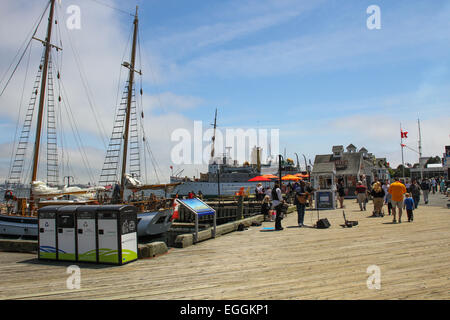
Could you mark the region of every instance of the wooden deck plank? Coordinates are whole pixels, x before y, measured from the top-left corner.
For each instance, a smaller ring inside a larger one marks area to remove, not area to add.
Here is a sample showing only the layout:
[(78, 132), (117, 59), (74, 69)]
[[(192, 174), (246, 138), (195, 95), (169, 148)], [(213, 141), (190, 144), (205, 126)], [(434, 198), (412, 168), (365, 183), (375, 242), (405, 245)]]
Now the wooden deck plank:
[[(46, 263), (38, 261), (34, 255), (19, 253), (0, 252), (0, 299), (200, 299), (450, 299), (450, 211), (444, 208), (427, 206), (419, 206), (413, 223), (391, 224), (392, 217), (368, 218), (369, 211), (361, 212), (353, 201), (346, 200), (346, 215), (349, 220), (359, 220), (359, 226), (350, 229), (339, 227), (343, 223), (342, 210), (320, 211), (320, 218), (328, 218), (332, 225), (330, 229), (296, 228), (296, 214), (289, 215), (283, 221), (284, 230), (280, 232), (264, 231), (263, 227), (273, 227), (273, 223), (264, 223), (262, 227), (253, 227), (243, 232), (235, 232), (182, 249), (172, 248), (167, 254), (151, 259), (145, 259), (120, 267), (81, 264), (81, 290), (70, 290), (66, 289), (66, 267), (74, 263)], [(369, 290), (365, 282), (370, 275), (365, 272), (370, 265), (378, 265), (381, 270), (381, 290)], [(310, 224), (317, 219), (317, 212), (306, 211), (305, 223)]]

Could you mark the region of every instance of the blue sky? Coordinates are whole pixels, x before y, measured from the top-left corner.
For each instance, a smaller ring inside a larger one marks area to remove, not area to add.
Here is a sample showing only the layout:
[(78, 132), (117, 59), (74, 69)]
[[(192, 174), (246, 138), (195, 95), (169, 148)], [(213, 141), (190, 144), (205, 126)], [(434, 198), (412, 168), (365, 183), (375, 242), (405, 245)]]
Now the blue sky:
[[(218, 124), (222, 128), (280, 128), (280, 149), (292, 157), (295, 152), (306, 155), (312, 162), (315, 154), (330, 153), (332, 145), (354, 143), (358, 148), (363, 146), (379, 157), (386, 157), (394, 166), (401, 162), (399, 127), (401, 123), (410, 134), (406, 144), (417, 150), (417, 116), (421, 118), (424, 156), (442, 155), (445, 145), (450, 144), (450, 1), (439, 0), (429, 1), (329, 1), (272, 0), (250, 1), (175, 0), (163, 1), (63, 0), (61, 13), (71, 3), (81, 8), (82, 30), (72, 32), (74, 42), (78, 44), (81, 59), (86, 62), (87, 74), (107, 135), (112, 125), (111, 110), (114, 106), (121, 61), (131, 29), (132, 17), (100, 4), (100, 2), (132, 13), (139, 4), (141, 47), (144, 91), (144, 106), (151, 143), (165, 177), (170, 163), (170, 132), (179, 127), (191, 128), (193, 121), (203, 121), (205, 127), (212, 122), (216, 107), (219, 114)], [(19, 21), (26, 21), (27, 16), (35, 20), (46, 1), (36, 1), (32, 4), (2, 0), (1, 18), (11, 17), (17, 42), (6, 32), (0, 32), (1, 40), (8, 40), (0, 48), (5, 61), (0, 64), (1, 75), (12, 59), (30, 26), (21, 28)], [(87, 121), (81, 130), (95, 163), (100, 162), (105, 148), (95, 130), (97, 126)], [(3, 137), (0, 142), (7, 150), (14, 114), (4, 111), (5, 97), (0, 97)], [(381, 8), (381, 29), (369, 30), (366, 25), (367, 7), (375, 4)], [(406, 150), (406, 162), (417, 162), (417, 154)], [(206, 167), (186, 166), (186, 171), (192, 175)], [(72, 86), (80, 86), (74, 73), (70, 78)]]

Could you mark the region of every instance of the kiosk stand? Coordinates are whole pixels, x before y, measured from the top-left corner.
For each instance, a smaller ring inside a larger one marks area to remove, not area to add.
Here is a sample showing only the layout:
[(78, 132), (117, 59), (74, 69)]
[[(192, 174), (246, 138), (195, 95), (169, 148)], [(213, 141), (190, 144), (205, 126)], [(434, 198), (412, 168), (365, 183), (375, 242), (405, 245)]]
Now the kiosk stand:
[(190, 199), (176, 199), (177, 203), (178, 203), (186, 207), (190, 211), (194, 214), (195, 218), (195, 224), (194, 243), (198, 243), (198, 220), (199, 216), (213, 215), (213, 235), (214, 239), (216, 235), (216, 211), (201, 200), (197, 198)]

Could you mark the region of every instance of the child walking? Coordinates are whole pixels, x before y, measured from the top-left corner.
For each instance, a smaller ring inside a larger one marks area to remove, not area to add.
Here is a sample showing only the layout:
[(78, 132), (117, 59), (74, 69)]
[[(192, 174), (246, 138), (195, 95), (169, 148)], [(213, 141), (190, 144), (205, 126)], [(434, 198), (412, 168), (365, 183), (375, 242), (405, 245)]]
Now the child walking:
[(411, 194), (409, 193), (407, 193), (404, 202), (404, 208), (406, 209), (408, 218), (408, 222), (412, 222), (413, 220), (413, 211), (415, 207), (415, 203), (413, 199), (411, 198)]

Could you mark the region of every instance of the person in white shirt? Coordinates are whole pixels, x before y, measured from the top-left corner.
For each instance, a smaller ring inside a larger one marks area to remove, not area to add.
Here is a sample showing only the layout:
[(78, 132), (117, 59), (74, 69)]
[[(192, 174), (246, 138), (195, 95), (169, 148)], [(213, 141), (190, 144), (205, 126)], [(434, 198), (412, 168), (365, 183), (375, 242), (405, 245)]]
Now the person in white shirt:
[(276, 209), (275, 229), (276, 230), (282, 230), (284, 229), (281, 224), (282, 207), (284, 203), (281, 190), (278, 184), (277, 182), (272, 190), (272, 209)]

